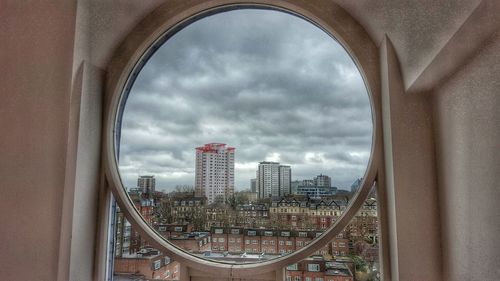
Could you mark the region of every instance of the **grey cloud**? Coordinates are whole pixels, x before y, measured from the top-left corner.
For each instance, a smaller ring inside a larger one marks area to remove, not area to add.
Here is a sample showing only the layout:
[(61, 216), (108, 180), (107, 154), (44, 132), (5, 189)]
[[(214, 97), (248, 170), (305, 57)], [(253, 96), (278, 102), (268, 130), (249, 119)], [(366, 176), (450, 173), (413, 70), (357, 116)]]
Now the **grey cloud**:
[[(120, 168), (123, 179), (127, 186), (134, 186), (138, 174), (155, 173), (159, 187), (171, 188), (177, 184), (194, 184), (194, 148), (208, 142), (223, 142), (236, 147), (236, 163), (255, 163), (264, 160), (269, 153), (279, 153), (281, 162), (292, 165), (293, 178), (310, 178), (319, 173), (332, 175), (335, 185), (346, 187), (355, 179), (363, 175), (370, 151), (372, 129), (369, 102), (363, 82), (354, 64), (341, 46), (320, 30), (303, 20), (280, 12), (257, 10), (237, 10), (205, 18), (188, 26), (168, 40), (152, 57), (141, 71), (128, 98), (123, 117)], [(246, 188), (255, 171), (236, 170), (237, 187)]]

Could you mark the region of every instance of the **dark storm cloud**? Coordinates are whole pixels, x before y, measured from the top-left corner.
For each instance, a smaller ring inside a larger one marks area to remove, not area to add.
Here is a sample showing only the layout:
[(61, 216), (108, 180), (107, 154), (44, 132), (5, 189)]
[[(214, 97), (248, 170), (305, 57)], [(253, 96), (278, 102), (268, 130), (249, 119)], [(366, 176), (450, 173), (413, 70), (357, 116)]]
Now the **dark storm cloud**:
[(250, 178), (254, 178), (258, 161), (273, 160), (291, 165), (294, 179), (311, 178), (320, 173), (332, 176), (334, 185), (347, 187), (357, 178), (363, 176), (370, 153), (372, 128), (368, 97), (361, 77), (351, 59), (338, 43), (313, 25), (299, 18), (279, 12), (259, 10), (238, 10), (219, 14), (202, 19), (188, 26), (168, 40), (152, 57), (141, 71), (131, 90), (123, 115), (120, 163), (120, 172), (127, 186), (134, 187), (138, 174), (156, 174), (158, 188), (172, 189), (176, 184), (194, 184), (194, 148), (210, 142), (222, 142), (236, 147), (236, 188), (248, 188)]

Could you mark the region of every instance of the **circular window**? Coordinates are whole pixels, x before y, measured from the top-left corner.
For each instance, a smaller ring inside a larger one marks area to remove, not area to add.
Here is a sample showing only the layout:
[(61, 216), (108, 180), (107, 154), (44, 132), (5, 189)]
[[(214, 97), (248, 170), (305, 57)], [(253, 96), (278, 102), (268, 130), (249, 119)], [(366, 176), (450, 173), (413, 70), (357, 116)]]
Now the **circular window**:
[(112, 148), (110, 177), (119, 201), (133, 223), (146, 238), (155, 238), (150, 242), (184, 257), (191, 255), (221, 264), (252, 264), (286, 259), (288, 255), (302, 251), (342, 225), (343, 218), (350, 208), (370, 164), (374, 134), (371, 101), (361, 73), (350, 56), (340, 43), (318, 26), (303, 18), (284, 11), (244, 7), (246, 9), (228, 9), (205, 12), (174, 26), (162, 35), (144, 52), (123, 84), (123, 91), (115, 103), (114, 134), (107, 142)]

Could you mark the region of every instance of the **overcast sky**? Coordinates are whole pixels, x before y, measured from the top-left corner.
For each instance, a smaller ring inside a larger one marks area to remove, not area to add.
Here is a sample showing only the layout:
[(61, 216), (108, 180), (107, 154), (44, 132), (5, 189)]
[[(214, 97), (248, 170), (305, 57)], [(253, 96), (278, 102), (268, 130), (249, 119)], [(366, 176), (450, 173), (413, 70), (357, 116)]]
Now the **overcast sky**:
[(372, 122), (368, 95), (360, 74), (350, 57), (338, 43), (317, 27), (302, 19), (282, 12), (246, 9), (220, 13), (194, 22), (170, 38), (150, 59), (140, 73), (132, 88), (123, 113), (120, 149), (120, 172), (126, 187), (135, 187), (138, 175), (152, 174), (156, 176), (157, 190), (171, 190), (177, 185), (194, 185), (195, 147), (212, 142), (224, 143), (236, 148), (235, 179), (236, 191), (249, 188), (251, 178), (255, 177), (258, 162), (266, 160), (278, 161), (292, 166), (292, 180), (312, 178), (321, 173), (331, 176), (334, 187), (348, 188), (355, 179), (363, 176), (369, 159), (372, 137)]

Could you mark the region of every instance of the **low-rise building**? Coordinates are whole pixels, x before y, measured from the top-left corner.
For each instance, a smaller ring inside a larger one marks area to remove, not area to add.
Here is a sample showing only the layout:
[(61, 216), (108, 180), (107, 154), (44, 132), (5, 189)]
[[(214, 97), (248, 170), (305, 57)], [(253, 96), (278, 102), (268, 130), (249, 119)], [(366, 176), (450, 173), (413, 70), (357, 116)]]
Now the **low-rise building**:
[(175, 245), (189, 252), (200, 253), (211, 250), (211, 238), (208, 232), (192, 232), (190, 233), (185, 233), (181, 235), (174, 237), (170, 237), (169, 241)]
[(178, 262), (174, 261), (169, 257), (162, 254), (157, 250), (150, 248), (143, 248), (136, 253), (128, 255), (123, 255), (120, 257), (115, 257), (114, 262), (114, 274), (117, 276), (128, 276), (143, 277), (149, 279), (168, 280), (172, 281), (176, 280), (180, 280), (180, 266)]
[(158, 224), (154, 226), (154, 228), (159, 234), (167, 239), (171, 238), (169, 237), (174, 237), (181, 236), (185, 233), (190, 233), (194, 231), (193, 225), (188, 223), (183, 223), (181, 224)]
[(352, 272), (346, 264), (337, 262), (333, 259), (329, 259), (322, 256), (312, 256), (292, 265), (286, 267), (286, 281), (353, 281), (354, 279)]

